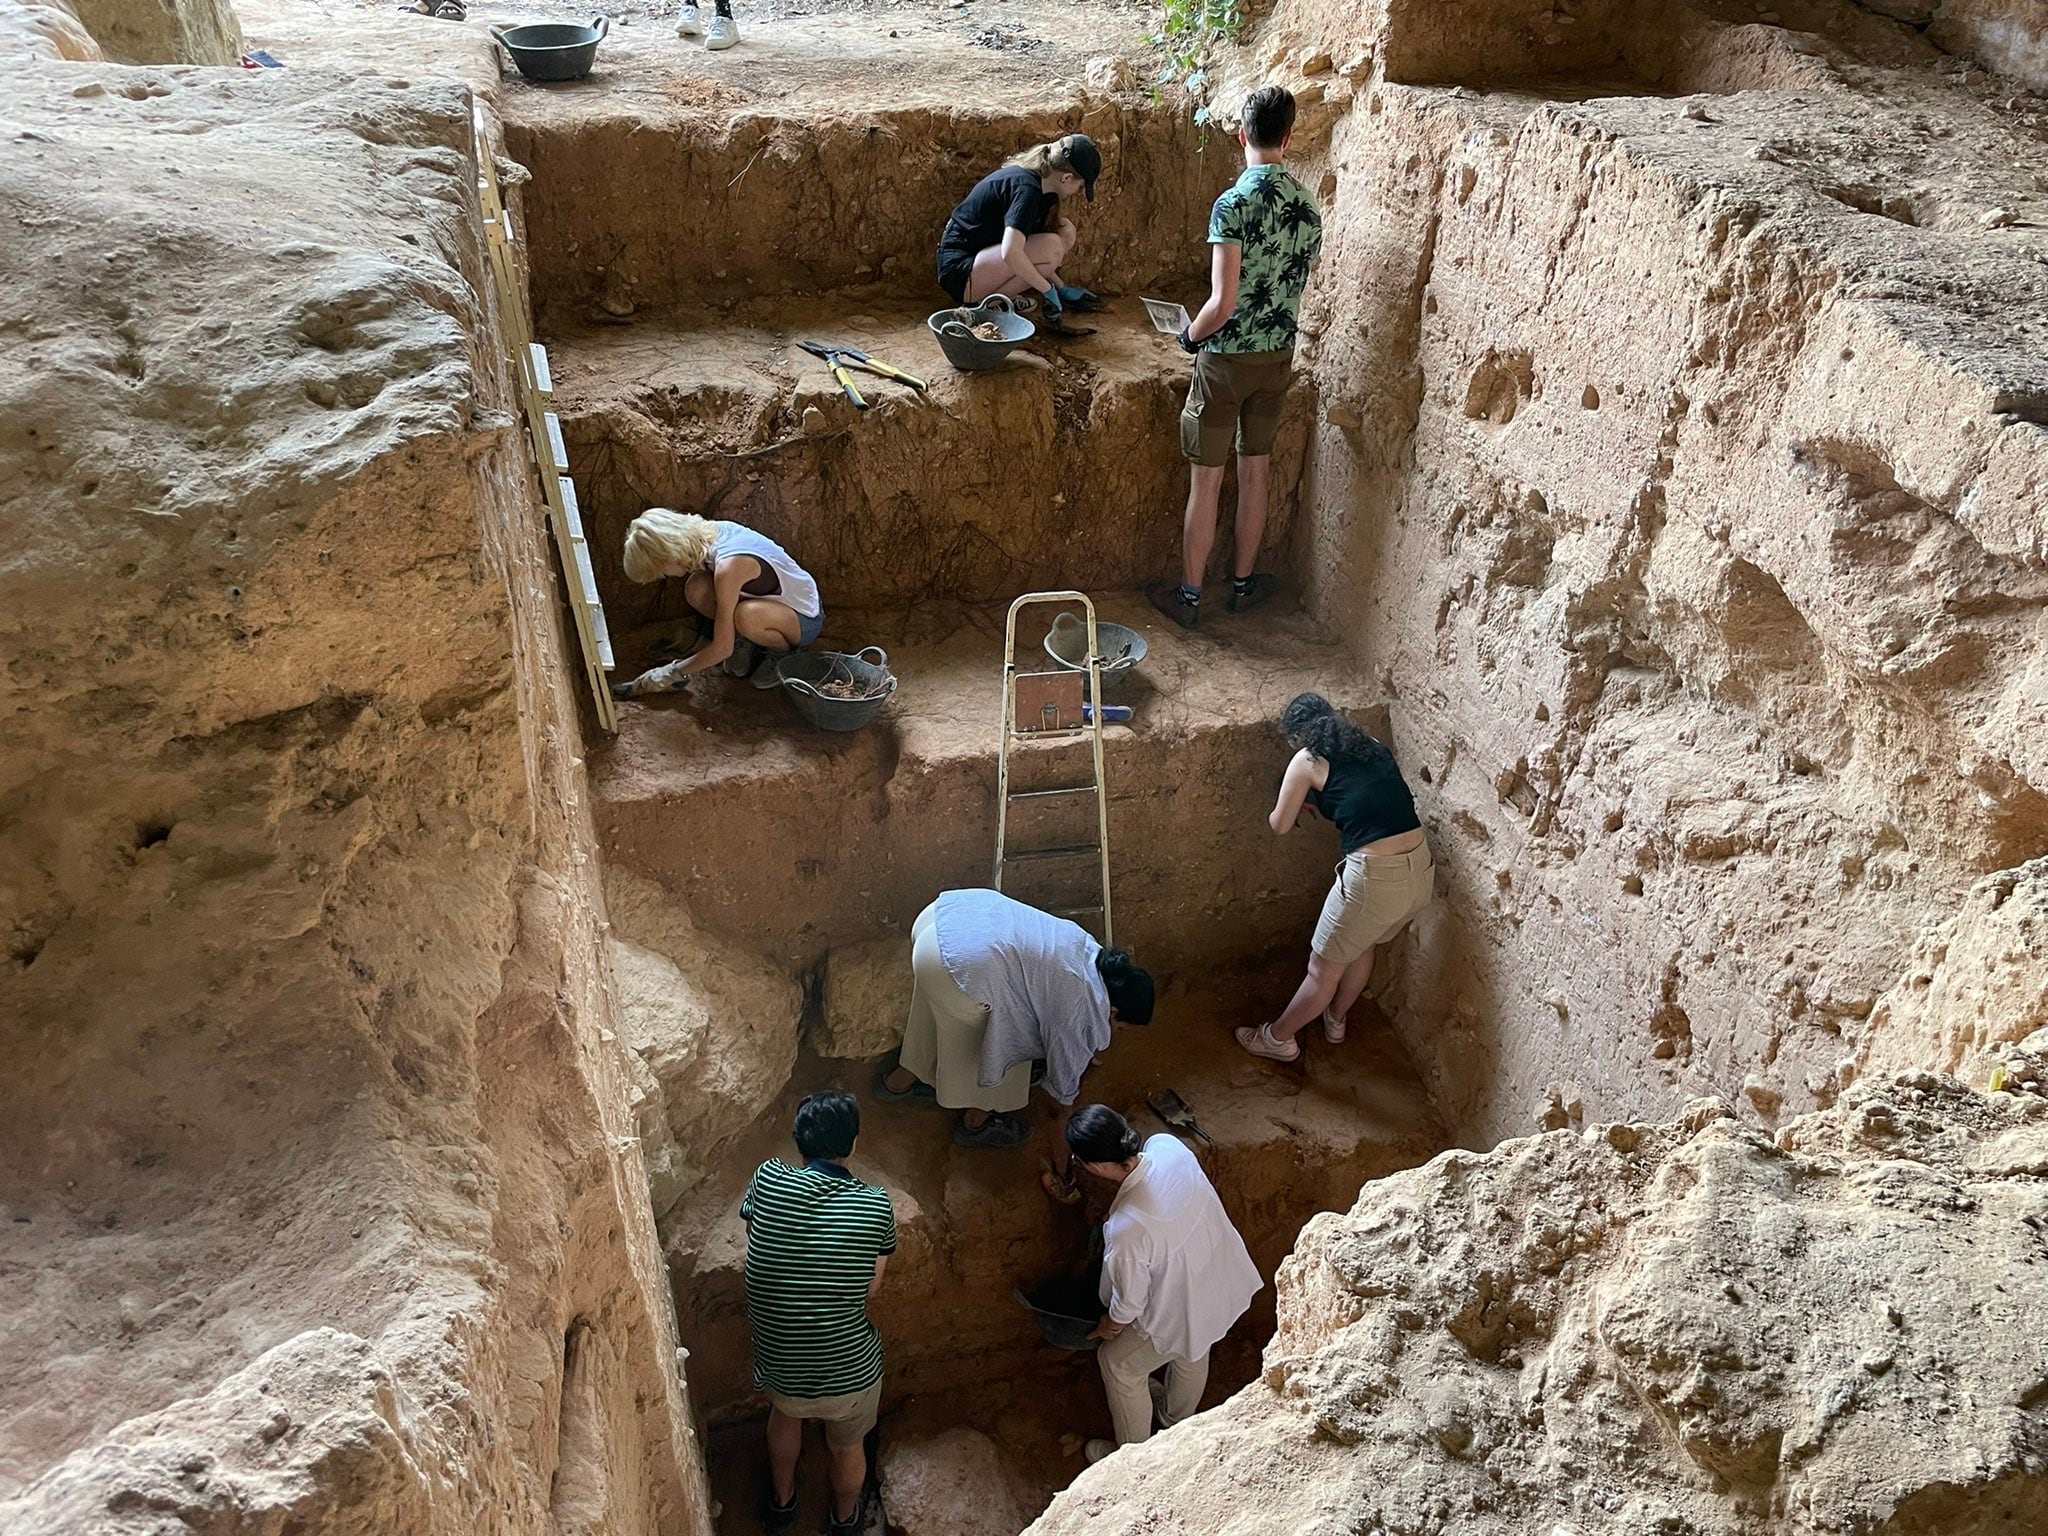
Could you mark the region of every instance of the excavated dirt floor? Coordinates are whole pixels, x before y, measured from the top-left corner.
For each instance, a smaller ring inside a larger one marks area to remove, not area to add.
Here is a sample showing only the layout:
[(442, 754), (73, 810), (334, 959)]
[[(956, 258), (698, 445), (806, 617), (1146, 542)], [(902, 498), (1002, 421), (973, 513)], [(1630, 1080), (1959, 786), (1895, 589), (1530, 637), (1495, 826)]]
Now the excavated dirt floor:
[[(842, 1087), (862, 1096), (863, 1132), (852, 1168), (896, 1194), (900, 1246), (871, 1309), (888, 1347), (883, 1436), (911, 1446), (946, 1424), (965, 1423), (990, 1436), (1046, 1500), (1085, 1465), (1070, 1437), (1108, 1434), (1108, 1413), (1093, 1360), (1047, 1347), (1011, 1289), (1031, 1290), (1076, 1262), (1107, 1206), (1108, 1186), (1091, 1186), (1083, 1207), (1059, 1208), (1036, 1185), (1040, 1143), (1002, 1152), (959, 1150), (949, 1139), (953, 1115), (928, 1104), (883, 1105), (871, 1097), (875, 1063), (822, 1062), (806, 1054), (786, 1092), (727, 1155), (728, 1170), (690, 1193), (663, 1225), (694, 1400), (716, 1424), (758, 1415), (743, 1308), (744, 1229), (736, 1210), (754, 1166), (766, 1156), (793, 1157), (786, 1129), (797, 1100), (820, 1087)], [(1146, 1106), (1146, 1095), (1165, 1086), (1180, 1092), (1214, 1145), (1190, 1138), (1264, 1275), (1271, 1276), (1311, 1214), (1348, 1208), (1361, 1183), (1426, 1161), (1445, 1140), (1405, 1057), (1370, 1003), (1361, 1003), (1343, 1047), (1312, 1039), (1303, 1064), (1286, 1067), (1245, 1057), (1228, 1034), (1230, 1026), (1271, 1016), (1299, 978), (1291, 959), (1190, 974), (1166, 989), (1151, 1027), (1121, 1031), (1084, 1081), (1081, 1099), (1111, 1104), (1147, 1136), (1167, 1129)], [(725, 1505), (724, 1536), (752, 1530), (758, 1433), (715, 1433), (711, 1445), (714, 1485)], [(1271, 1283), (1215, 1355), (1205, 1405), (1218, 1402), (1253, 1378), (1274, 1318)]]

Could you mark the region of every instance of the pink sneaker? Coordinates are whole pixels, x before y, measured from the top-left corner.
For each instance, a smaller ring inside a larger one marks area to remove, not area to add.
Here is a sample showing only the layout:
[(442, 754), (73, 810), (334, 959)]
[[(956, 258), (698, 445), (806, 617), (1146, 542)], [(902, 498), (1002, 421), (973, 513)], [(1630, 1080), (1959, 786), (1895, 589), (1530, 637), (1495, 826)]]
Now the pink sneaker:
[(1269, 1023), (1256, 1027), (1239, 1027), (1234, 1032), (1237, 1043), (1250, 1054), (1280, 1062), (1291, 1063), (1300, 1059), (1301, 1047), (1293, 1040), (1281, 1041), (1272, 1035)]

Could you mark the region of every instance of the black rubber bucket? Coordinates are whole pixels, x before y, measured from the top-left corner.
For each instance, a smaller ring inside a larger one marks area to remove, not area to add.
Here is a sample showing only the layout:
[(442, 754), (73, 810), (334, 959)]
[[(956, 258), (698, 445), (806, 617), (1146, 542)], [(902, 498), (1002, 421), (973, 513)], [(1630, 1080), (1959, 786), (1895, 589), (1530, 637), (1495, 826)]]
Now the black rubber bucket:
[(599, 15), (590, 25), (551, 23), (524, 25), (510, 28), (490, 27), (491, 34), (506, 49), (520, 73), (527, 79), (540, 82), (558, 82), (582, 79), (591, 71), (599, 43), (608, 33), (608, 18)]

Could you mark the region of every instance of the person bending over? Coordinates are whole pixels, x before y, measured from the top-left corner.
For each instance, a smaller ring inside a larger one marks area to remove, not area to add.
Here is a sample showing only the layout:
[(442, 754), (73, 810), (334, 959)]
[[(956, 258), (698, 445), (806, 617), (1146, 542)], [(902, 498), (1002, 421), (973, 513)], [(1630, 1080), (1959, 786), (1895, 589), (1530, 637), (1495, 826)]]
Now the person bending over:
[(1181, 581), (1151, 588), (1152, 605), (1183, 628), (1199, 624), (1201, 586), (1213, 549), (1224, 467), (1234, 440), (1237, 457), (1237, 502), (1229, 612), (1241, 612), (1267, 599), (1278, 583), (1256, 569), (1269, 492), (1270, 457), (1289, 385), (1301, 297), (1322, 242), (1321, 218), (1312, 197), (1283, 166), (1296, 112), (1293, 95), (1281, 87), (1255, 91), (1242, 108), (1239, 136), (1248, 168), (1215, 202), (1207, 235), (1212, 251), (1212, 295), (1179, 337), (1182, 349), (1195, 355), (1194, 373), (1180, 423), (1182, 449), (1192, 468), (1184, 518)]
[[(1101, 1341), (1098, 1357), (1116, 1440), (1090, 1439), (1084, 1448), (1091, 1464), (1110, 1454), (1119, 1445), (1143, 1442), (1153, 1433), (1154, 1415), (1167, 1428), (1196, 1412), (1207, 1379), (1209, 1352), (1243, 1314), (1264, 1282), (1195, 1156), (1176, 1136), (1162, 1133), (1141, 1141), (1122, 1116), (1097, 1103), (1076, 1110), (1064, 1131), (1073, 1158), (1083, 1169), (1117, 1185), (1103, 1228), (1105, 1251), (1100, 1297), (1106, 1311), (1090, 1336)], [(1164, 1392), (1154, 1398), (1152, 1378), (1164, 1370)]]
[(1086, 135), (1074, 134), (1029, 149), (980, 181), (949, 217), (939, 243), (937, 265), (939, 284), (956, 304), (975, 303), (997, 293), (1013, 297), (1029, 293), (1040, 295), (1048, 314), (1057, 315), (1064, 308), (1090, 309), (1098, 300), (1087, 290), (1062, 284), (1059, 270), (1079, 238), (1074, 225), (1060, 214), (1061, 200), (1083, 191), (1090, 202), (1103, 164), (1098, 146)]
[(861, 1114), (853, 1094), (829, 1091), (809, 1095), (797, 1108), (792, 1132), (803, 1166), (770, 1159), (756, 1170), (740, 1210), (747, 1229), (745, 1304), (753, 1342), (754, 1381), (772, 1403), (767, 1429), (771, 1477), (766, 1526), (772, 1536), (791, 1530), (797, 1513), (796, 1477), (805, 1421), (823, 1420), (831, 1466), (831, 1536), (851, 1536), (862, 1528), (869, 1471), (868, 1439), (877, 1422), (884, 1362), (882, 1340), (866, 1309), (898, 1241), (889, 1193), (852, 1176), (845, 1165), (857, 1145)]
[(1123, 949), (1104, 948), (1086, 930), (988, 888), (944, 892), (918, 916), (913, 927), (913, 993), (899, 1060), (876, 1081), (877, 1096), (887, 1101), (933, 1096), (941, 1106), (965, 1111), (954, 1131), (955, 1142), (966, 1147), (1009, 1147), (1028, 1139), (1029, 1129), (1015, 1116), (1028, 1101), (1033, 1061), (1045, 1061), (1043, 1089), (1057, 1107), (1049, 1132), (1047, 1191), (1065, 1202), (1073, 1196), (1067, 1143), (1061, 1134), (1093, 1057), (1110, 1044), (1114, 1024), (1146, 1026), (1154, 1014), (1154, 981)]
[(729, 675), (750, 676), (757, 689), (776, 686), (775, 658), (814, 642), (823, 625), (823, 611), (815, 579), (773, 540), (732, 521), (715, 521), (665, 508), (651, 508), (632, 521), (626, 533), (623, 552), (624, 573), (634, 582), (649, 583), (668, 577), (683, 577), (685, 598), (696, 613), (712, 621), (711, 636), (687, 658), (651, 670), (612, 689), (615, 697), (626, 698), (684, 689), (694, 677), (718, 665)]
[(1347, 1015), (1369, 981), (1378, 944), (1391, 940), (1433, 898), (1434, 873), (1431, 855), (1410, 792), (1389, 749), (1342, 715), (1321, 695), (1304, 692), (1288, 704), (1280, 721), (1288, 743), (1295, 748), (1268, 824), (1281, 836), (1294, 828), (1305, 809), (1312, 809), (1337, 826), (1344, 851), (1313, 938), (1306, 975), (1284, 1013), (1270, 1024), (1236, 1029), (1236, 1039), (1250, 1053), (1281, 1061), (1296, 1061), (1302, 1050), (1294, 1035), (1320, 1014), (1325, 1038), (1334, 1045), (1345, 1039)]

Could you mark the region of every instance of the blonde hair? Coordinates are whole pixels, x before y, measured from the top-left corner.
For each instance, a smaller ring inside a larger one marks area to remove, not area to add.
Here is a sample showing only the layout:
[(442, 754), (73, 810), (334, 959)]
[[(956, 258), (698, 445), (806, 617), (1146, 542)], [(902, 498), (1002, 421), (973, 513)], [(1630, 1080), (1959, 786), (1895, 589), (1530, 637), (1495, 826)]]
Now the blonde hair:
[(1023, 169), (1042, 177), (1058, 172), (1078, 175), (1066, 155), (1067, 137), (1059, 140), (1038, 144), (1010, 158), (1004, 165)]
[(648, 509), (630, 523), (624, 539), (622, 562), (626, 576), (636, 583), (650, 583), (670, 574), (683, 574), (706, 566), (714, 556), (718, 533), (712, 522), (700, 516), (658, 507)]

